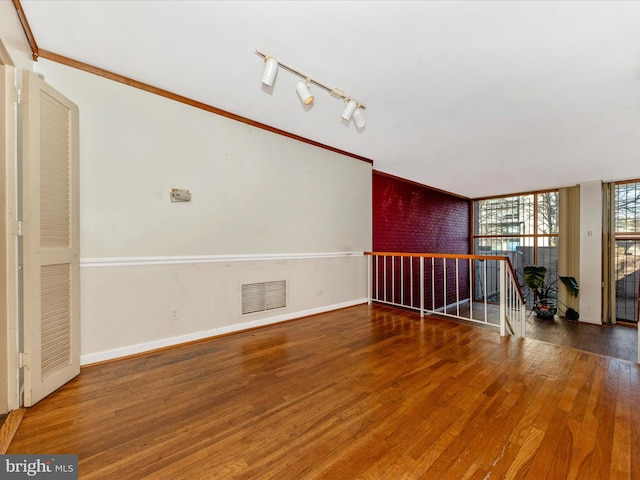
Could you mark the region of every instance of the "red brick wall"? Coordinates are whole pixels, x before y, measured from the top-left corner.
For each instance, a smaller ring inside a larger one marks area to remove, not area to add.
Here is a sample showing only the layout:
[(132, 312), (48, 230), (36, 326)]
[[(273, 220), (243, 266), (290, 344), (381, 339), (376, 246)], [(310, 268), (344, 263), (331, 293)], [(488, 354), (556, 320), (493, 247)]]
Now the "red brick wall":
[(469, 243), (470, 234), (469, 229), (470, 201), (390, 176), (374, 172), (373, 177), (373, 251), (419, 252), (440, 253), (471, 253)]
[[(373, 250), (383, 252), (453, 253), (471, 254), (469, 240), (469, 224), (471, 201), (394, 177), (374, 172), (373, 177)], [(389, 258), (387, 264), (387, 299), (399, 303), (419, 305), (419, 293), (416, 279), (410, 282), (408, 260), (400, 271), (399, 259), (395, 260), (392, 268)], [(450, 260), (447, 265), (447, 303), (453, 303), (456, 298), (455, 290), (451, 287), (456, 284), (455, 263)], [(468, 296), (468, 263), (460, 262), (458, 270), (458, 280), (462, 297)], [(430, 283), (430, 270), (431, 266), (430, 261), (425, 264), (426, 289), (425, 294), (426, 308), (434, 308)], [(389, 278), (393, 270), (396, 281), (403, 274), (405, 278), (404, 293), (398, 286), (392, 291)], [(435, 290), (435, 309), (444, 305), (444, 292), (440, 284)], [(442, 272), (441, 260), (437, 260), (436, 272)], [(383, 284), (381, 271), (379, 273), (378, 289)], [(413, 269), (419, 271), (418, 262), (414, 261)], [(414, 286), (412, 299), (411, 290), (412, 282)]]

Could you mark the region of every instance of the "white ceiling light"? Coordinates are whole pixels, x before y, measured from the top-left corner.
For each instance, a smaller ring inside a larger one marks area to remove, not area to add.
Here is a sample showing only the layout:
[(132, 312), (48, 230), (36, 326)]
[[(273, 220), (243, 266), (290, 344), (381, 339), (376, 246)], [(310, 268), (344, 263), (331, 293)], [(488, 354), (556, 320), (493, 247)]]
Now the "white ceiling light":
[(310, 79), (307, 79), (306, 82), (302, 81), (298, 82), (296, 86), (296, 90), (302, 102), (306, 105), (313, 103), (314, 97), (309, 88), (310, 83)]
[(357, 107), (357, 103), (353, 100), (348, 100), (344, 109), (341, 115), (341, 116), (344, 120), (349, 121)]
[(355, 124), (357, 128), (361, 129), (362, 127), (363, 129), (366, 123), (360, 104), (358, 107), (353, 113), (352, 117)]
[(272, 87), (276, 78), (278, 70), (278, 62), (274, 57), (265, 57), (265, 64), (261, 80), (262, 83), (270, 87)]
[(297, 83), (296, 90), (300, 98), (305, 105), (309, 105), (314, 102), (314, 97), (310, 90), (310, 84), (325, 90), (334, 98), (343, 100), (346, 104), (341, 116), (348, 122), (352, 117), (357, 128), (362, 128), (366, 125), (361, 110), (366, 109), (366, 106), (352, 97), (345, 95), (342, 89), (338, 88), (331, 88), (292, 67), (289, 66), (267, 55), (259, 50), (256, 50), (256, 55), (261, 56), (265, 61), (265, 65), (262, 77), (262, 83), (269, 86), (273, 86), (278, 69), (281, 68), (289, 72), (302, 78), (304, 80)]

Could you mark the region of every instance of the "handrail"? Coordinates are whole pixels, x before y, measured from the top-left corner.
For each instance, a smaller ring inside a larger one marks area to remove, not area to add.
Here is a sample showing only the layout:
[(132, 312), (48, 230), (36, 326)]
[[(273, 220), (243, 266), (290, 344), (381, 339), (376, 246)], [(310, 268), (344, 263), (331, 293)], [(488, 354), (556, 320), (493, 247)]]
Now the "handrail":
[[(395, 252), (367, 252), (363, 252), (365, 256), (370, 256), (374, 255), (383, 256), (408, 257), (441, 258), (454, 258), (476, 260), (505, 260), (514, 278), (517, 278), (516, 272), (508, 256), (492, 255), (457, 254), (427, 253), (417, 253)], [(526, 304), (526, 299), (523, 293), (520, 285), (516, 283), (517, 290), (521, 301)]]
[[(418, 310), (423, 318), (425, 313), (444, 315), (500, 328), (501, 335), (512, 334), (522, 336), (526, 335), (525, 299), (513, 266), (508, 256), (440, 253), (388, 252), (371, 251), (363, 254), (370, 257), (368, 264), (368, 291), (369, 305), (373, 301)], [(499, 305), (499, 318), (495, 310)]]
[(455, 258), (477, 260), (509, 260), (507, 256), (487, 255), (459, 254), (424, 253), (388, 252), (362, 252), (366, 255), (392, 256), (403, 257), (418, 257), (441, 258)]
[[(508, 257), (502, 257), (506, 259), (506, 263), (511, 272), (512, 275), (514, 279), (517, 279), (516, 271), (515, 270), (513, 266), (513, 265)], [(521, 301), (525, 304), (526, 304), (526, 299), (519, 283), (517, 282), (516, 281), (515, 285)]]

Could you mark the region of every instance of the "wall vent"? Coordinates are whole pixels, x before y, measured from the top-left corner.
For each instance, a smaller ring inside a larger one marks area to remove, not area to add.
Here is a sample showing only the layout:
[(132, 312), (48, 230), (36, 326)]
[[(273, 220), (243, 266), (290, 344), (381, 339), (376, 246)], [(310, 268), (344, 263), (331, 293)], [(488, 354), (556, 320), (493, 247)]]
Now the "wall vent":
[(286, 280), (277, 281), (247, 284), (242, 285), (242, 315), (246, 314), (286, 307)]

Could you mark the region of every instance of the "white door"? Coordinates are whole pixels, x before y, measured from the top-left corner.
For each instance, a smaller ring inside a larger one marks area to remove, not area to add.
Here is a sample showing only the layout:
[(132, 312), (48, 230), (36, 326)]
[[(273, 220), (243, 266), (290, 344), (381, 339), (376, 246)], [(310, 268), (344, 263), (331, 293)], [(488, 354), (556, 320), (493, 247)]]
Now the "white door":
[(78, 163), (78, 107), (31, 72), (25, 71), (21, 96), (22, 114), (22, 188), (23, 218), (22, 223), (24, 278), (24, 405), (31, 406), (77, 375), (80, 370), (79, 300)]

